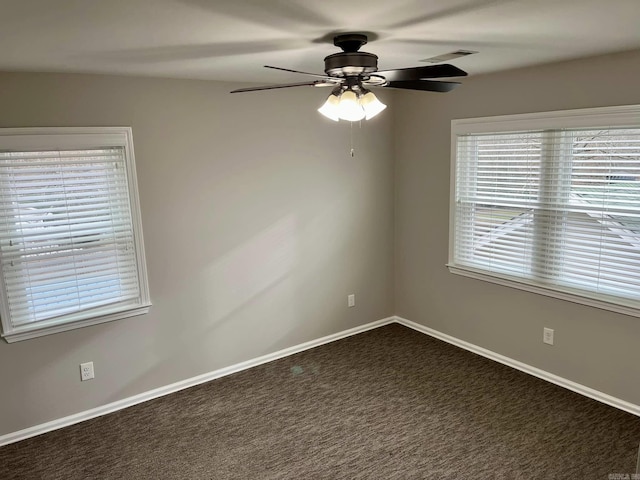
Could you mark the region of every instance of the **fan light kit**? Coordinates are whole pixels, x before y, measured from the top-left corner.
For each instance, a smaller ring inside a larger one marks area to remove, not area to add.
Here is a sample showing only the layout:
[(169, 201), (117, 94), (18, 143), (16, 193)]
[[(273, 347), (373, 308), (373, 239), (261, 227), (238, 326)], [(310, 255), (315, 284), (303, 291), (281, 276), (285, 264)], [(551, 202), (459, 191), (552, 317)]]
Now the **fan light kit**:
[(322, 115), (334, 121), (343, 120), (354, 122), (364, 119), (371, 119), (387, 107), (367, 88), (385, 87), (389, 88), (438, 92), (447, 92), (458, 86), (458, 82), (428, 80), (434, 78), (466, 76), (466, 72), (452, 65), (446, 64), (378, 71), (377, 64), (378, 57), (372, 53), (360, 52), (360, 47), (367, 43), (367, 35), (353, 33), (337, 35), (334, 39), (334, 45), (340, 47), (343, 51), (328, 56), (324, 59), (325, 65), (325, 75), (311, 73), (270, 66), (264, 67), (312, 76), (320, 79), (315, 81), (237, 89), (230, 93), (235, 93), (302, 86), (325, 87), (333, 87), (332, 93), (318, 110)]
[(324, 104), (318, 110), (321, 114), (330, 119), (336, 121), (341, 120), (352, 121), (358, 121), (364, 119), (369, 120), (384, 110), (387, 106), (379, 101), (373, 92), (363, 89), (357, 92), (353, 89), (348, 89), (343, 92), (341, 87), (333, 91)]

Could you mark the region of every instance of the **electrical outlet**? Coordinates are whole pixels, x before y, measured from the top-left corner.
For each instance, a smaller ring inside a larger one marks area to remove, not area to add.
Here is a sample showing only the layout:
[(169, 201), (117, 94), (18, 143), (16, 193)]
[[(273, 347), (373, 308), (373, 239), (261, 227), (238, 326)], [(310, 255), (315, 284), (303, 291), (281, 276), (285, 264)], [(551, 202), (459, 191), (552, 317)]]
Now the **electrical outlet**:
[(550, 328), (544, 327), (543, 332), (543, 342), (546, 344), (553, 345), (554, 343), (554, 330)]
[(348, 295), (348, 307), (354, 307), (355, 305), (355, 294), (352, 294)]
[(80, 364), (81, 380), (82, 381), (84, 381), (89, 380), (94, 378), (94, 367), (93, 362), (86, 362), (88, 363), (84, 363)]

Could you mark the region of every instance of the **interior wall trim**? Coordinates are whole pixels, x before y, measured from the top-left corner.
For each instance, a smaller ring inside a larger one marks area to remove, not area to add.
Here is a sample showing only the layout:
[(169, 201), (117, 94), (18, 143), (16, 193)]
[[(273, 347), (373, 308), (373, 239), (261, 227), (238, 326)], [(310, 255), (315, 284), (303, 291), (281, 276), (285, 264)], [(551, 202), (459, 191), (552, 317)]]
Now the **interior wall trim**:
[(194, 386), (288, 356), (385, 325), (395, 321), (395, 317), (389, 317), (329, 335), (252, 359), (190, 378), (107, 404), (81, 412), (0, 436), (0, 446), (10, 444), (55, 430), (117, 411)]
[(193, 377), (98, 407), (0, 436), (0, 446), (10, 444), (120, 410), (194, 386), (313, 348), (392, 323), (398, 323), (412, 329), (529, 374), (616, 408), (640, 417), (640, 406), (615, 397), (505, 356), (398, 316), (392, 316), (310, 341), (236, 364)]
[(508, 357), (451, 336), (417, 323), (395, 315), (395, 322), (448, 343), (534, 376), (600, 402), (638, 416), (640, 416), (640, 406), (567, 379)]

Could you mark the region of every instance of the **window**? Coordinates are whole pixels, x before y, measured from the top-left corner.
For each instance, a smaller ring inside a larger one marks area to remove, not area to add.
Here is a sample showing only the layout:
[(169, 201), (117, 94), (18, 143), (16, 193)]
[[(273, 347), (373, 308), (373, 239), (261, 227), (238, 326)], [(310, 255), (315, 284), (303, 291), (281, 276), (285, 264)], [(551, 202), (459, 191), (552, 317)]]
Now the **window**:
[(135, 171), (131, 128), (110, 127), (106, 128), (74, 128), (0, 129), (0, 314), (3, 338), (11, 342), (145, 313), (150, 305), (146, 273)]
[(457, 120), (452, 123), (453, 150), (452, 197), (449, 268), (451, 272), (640, 317), (640, 105), (479, 119)]

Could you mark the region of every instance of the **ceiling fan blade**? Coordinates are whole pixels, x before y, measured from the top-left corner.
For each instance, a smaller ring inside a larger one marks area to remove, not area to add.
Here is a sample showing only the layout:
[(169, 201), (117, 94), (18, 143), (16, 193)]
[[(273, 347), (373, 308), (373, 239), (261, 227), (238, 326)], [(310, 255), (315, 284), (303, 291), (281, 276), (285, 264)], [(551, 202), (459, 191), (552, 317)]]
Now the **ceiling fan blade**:
[(236, 93), (256, 91), (285, 88), (303, 86), (326, 87), (331, 86), (335, 86), (338, 84), (334, 82), (310, 81), (312, 82), (304, 82), (263, 86), (242, 88), (231, 91), (230, 93)]
[(437, 65), (433, 65), (414, 67), (392, 70), (375, 71), (375, 75), (382, 75), (388, 82), (401, 81), (407, 81), (418, 80), (428, 78), (455, 77), (462, 76), (467, 76), (466, 72), (453, 65), (447, 64), (441, 64)]
[(461, 84), (458, 82), (449, 82), (425, 80), (411, 80), (409, 81), (391, 81), (384, 87), (391, 88), (438, 92), (449, 92)]
[(289, 69), (278, 67), (266, 65), (263, 67), (267, 68), (279, 70), (294, 73), (302, 74), (316, 77), (321, 78), (331, 78), (326, 75), (322, 75), (318, 74), (305, 72)]

